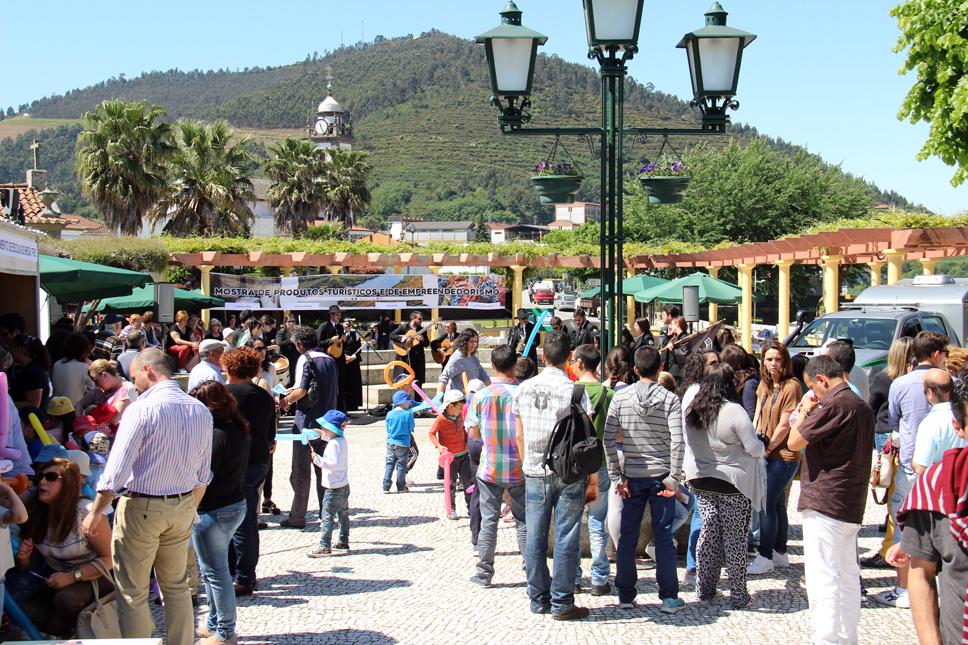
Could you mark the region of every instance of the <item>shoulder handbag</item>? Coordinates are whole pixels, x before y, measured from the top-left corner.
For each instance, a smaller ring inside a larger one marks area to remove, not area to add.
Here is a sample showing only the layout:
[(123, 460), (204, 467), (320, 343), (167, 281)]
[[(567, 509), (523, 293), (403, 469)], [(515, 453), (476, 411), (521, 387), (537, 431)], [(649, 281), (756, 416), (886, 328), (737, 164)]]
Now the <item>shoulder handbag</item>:
[[(893, 482), (896, 466), (896, 460), (898, 452), (889, 442), (885, 447), (885, 449), (877, 454), (873, 466), (870, 479), (871, 492), (873, 500), (877, 505), (882, 505), (886, 504), (888, 500), (889, 490)], [(880, 501), (877, 496), (877, 489), (884, 489), (883, 497)]]
[[(111, 592), (103, 597), (99, 597), (99, 587), (96, 580), (90, 582), (94, 592), (94, 601), (79, 613), (76, 623), (76, 637), (80, 639), (104, 639), (121, 638), (121, 631), (119, 625), (116, 591)], [(104, 578), (109, 580), (116, 586), (113, 572), (107, 571), (99, 558), (90, 562), (101, 574)]]

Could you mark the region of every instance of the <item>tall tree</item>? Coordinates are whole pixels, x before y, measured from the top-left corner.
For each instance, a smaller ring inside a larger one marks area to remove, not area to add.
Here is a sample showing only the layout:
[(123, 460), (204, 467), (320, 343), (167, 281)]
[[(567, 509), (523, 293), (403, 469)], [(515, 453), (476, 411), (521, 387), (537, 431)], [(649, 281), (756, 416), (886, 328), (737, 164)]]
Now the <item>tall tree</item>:
[(176, 126), (177, 149), (172, 155), (169, 167), (169, 188), (148, 215), (152, 223), (166, 221), (163, 231), (174, 236), (196, 235), (242, 235), (248, 233), (254, 215), (247, 203), (255, 199), (249, 170), (253, 161), (248, 137), (236, 138), (231, 128), (223, 120), (207, 124), (195, 121), (180, 121)]
[(891, 15), (897, 19), (901, 34), (893, 51), (898, 53), (909, 50), (901, 74), (916, 70), (917, 80), (903, 102), (897, 118), (915, 123), (923, 120), (930, 125), (929, 137), (917, 155), (919, 161), (935, 155), (948, 165), (956, 168), (951, 184), (956, 186), (968, 179), (968, 52), (968, 4), (961, 0), (908, 0), (891, 10)]
[(270, 157), (264, 165), (265, 173), (273, 182), (267, 190), (267, 197), (273, 210), (276, 228), (293, 236), (302, 235), (329, 203), (324, 179), (327, 169), (327, 161), (324, 151), (310, 141), (303, 139), (287, 138), (269, 147)]
[(342, 221), (348, 229), (355, 223), (356, 215), (362, 212), (370, 202), (371, 195), (367, 184), (372, 167), (367, 161), (368, 154), (359, 151), (331, 149), (327, 151), (328, 160), (324, 179), (326, 196), (328, 204), (326, 210), (329, 219)]
[(101, 102), (93, 111), (84, 114), (85, 128), (78, 137), (76, 171), (84, 193), (95, 207), (103, 213), (107, 226), (117, 234), (135, 235), (140, 232), (143, 218), (164, 192), (166, 181), (166, 163), (174, 148), (170, 125), (161, 120), (165, 113), (162, 107), (155, 105), (149, 107), (147, 102), (127, 103), (117, 99)]

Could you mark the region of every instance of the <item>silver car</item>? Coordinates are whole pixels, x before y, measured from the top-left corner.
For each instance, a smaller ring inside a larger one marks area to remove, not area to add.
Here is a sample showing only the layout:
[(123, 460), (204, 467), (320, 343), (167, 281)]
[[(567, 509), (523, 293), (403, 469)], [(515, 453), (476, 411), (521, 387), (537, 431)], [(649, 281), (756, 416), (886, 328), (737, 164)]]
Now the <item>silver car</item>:
[(865, 307), (858, 310), (847, 310), (822, 316), (812, 322), (787, 345), (791, 355), (802, 354), (809, 356), (816, 355), (827, 341), (845, 338), (852, 339), (856, 357), (856, 365), (864, 369), (870, 379), (885, 367), (889, 348), (896, 339), (906, 336), (913, 337), (922, 331), (934, 331), (948, 336), (952, 345), (960, 346), (958, 335), (943, 315), (935, 312), (925, 311), (900, 310), (892, 307)]
[(577, 304), (577, 293), (562, 291), (557, 293), (554, 300), (554, 309), (562, 311), (575, 311)]

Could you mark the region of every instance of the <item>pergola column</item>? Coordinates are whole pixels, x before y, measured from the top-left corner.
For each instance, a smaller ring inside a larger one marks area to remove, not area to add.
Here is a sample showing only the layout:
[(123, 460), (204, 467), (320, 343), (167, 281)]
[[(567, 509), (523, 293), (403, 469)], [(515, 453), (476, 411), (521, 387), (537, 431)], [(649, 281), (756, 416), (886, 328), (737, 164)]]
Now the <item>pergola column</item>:
[(823, 272), (823, 301), (825, 313), (833, 313), (839, 311), (840, 283), (840, 274), (839, 269), (843, 257), (839, 255), (824, 255), (821, 259), (821, 264)]
[(774, 263), (778, 270), (778, 321), (777, 330), (779, 339), (784, 339), (789, 335), (791, 295), (790, 282), (791, 267), (793, 263), (791, 260), (781, 260)]
[(742, 264), (737, 266), (738, 272), (739, 282), (742, 292), (742, 302), (739, 308), (739, 324), (741, 335), (741, 344), (748, 352), (752, 352), (752, 319), (753, 285), (753, 271), (756, 265), (750, 264)]
[[(398, 308), (394, 310), (394, 322), (398, 324), (402, 323), (402, 310)], [(399, 275), (403, 272), (403, 267), (399, 265), (394, 267), (394, 272)]]
[[(431, 311), (431, 320), (438, 320), (440, 316), (440, 311), (438, 307), (433, 307)], [(435, 325), (428, 333), (428, 339), (433, 340), (437, 337), (437, 326)], [(429, 268), (432, 274), (435, 276), (439, 275), (441, 268), (439, 265), (431, 265)]]
[(888, 264), (887, 273), (887, 285), (893, 285), (901, 279), (903, 268), (903, 263), (905, 259), (905, 251), (901, 250), (889, 249), (882, 252)]
[[(714, 323), (719, 320), (718, 309), (718, 304), (714, 303), (708, 303), (708, 316), (710, 324)], [(721, 267), (715, 266), (707, 267), (707, 271), (710, 276), (718, 279), (718, 275)]]
[[(203, 294), (207, 296), (211, 296), (211, 273), (214, 267), (209, 265), (202, 265), (198, 267), (200, 271), (200, 287)], [(206, 308), (201, 310), (201, 318), (206, 328), (208, 327), (211, 317), (210, 309)]]
[(870, 286), (880, 286), (882, 282), (881, 279), (881, 272), (885, 263), (882, 261), (867, 262), (871, 272)]
[(513, 276), (512, 283), (512, 320), (517, 315), (517, 311), (523, 306), (522, 298), (523, 294), (523, 273), (526, 267), (517, 265), (510, 267)]
[[(282, 266), (281, 269), (281, 274), (286, 277), (291, 277), (294, 272), (292, 266)], [(291, 310), (285, 309), (283, 312), (283, 320), (279, 322), (279, 327), (283, 328), (285, 323), (285, 319), (291, 315)]]
[[(626, 295), (626, 302), (627, 324), (629, 328), (633, 328), (636, 318), (636, 304), (633, 295)], [(635, 272), (634, 268), (628, 268), (626, 272), (626, 277), (631, 278), (635, 276)]]
[(937, 259), (923, 258), (919, 260), (922, 266), (922, 274), (926, 276), (933, 275), (937, 264)]

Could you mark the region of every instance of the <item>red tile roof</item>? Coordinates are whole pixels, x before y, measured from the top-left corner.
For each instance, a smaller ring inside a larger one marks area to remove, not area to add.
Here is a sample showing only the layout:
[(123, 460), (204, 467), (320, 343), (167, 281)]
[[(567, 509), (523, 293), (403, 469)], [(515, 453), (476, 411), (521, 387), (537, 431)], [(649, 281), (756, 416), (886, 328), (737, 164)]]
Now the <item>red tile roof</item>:
[(61, 214), (60, 219), (67, 222), (66, 229), (71, 230), (79, 230), (88, 235), (103, 235), (108, 232), (104, 224), (79, 215), (69, 214)]
[(65, 224), (59, 217), (44, 216), (42, 214), (46, 208), (40, 196), (40, 192), (36, 188), (30, 187), (25, 183), (8, 183), (6, 184), (0, 184), (0, 190), (14, 188), (18, 189), (20, 205), (24, 213), (24, 220), (27, 225), (47, 224), (52, 225)]

